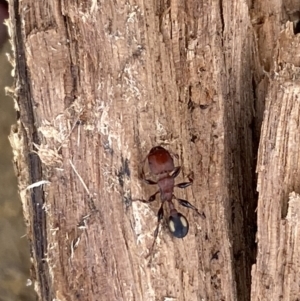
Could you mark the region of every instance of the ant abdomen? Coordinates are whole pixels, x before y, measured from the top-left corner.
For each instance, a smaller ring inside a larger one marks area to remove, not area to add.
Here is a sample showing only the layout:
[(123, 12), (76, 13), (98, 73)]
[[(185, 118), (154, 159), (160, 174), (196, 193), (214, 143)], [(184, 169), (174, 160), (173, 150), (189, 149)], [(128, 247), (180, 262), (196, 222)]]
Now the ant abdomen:
[(180, 213), (176, 211), (176, 212), (171, 213), (168, 224), (169, 229), (173, 236), (178, 238), (182, 238), (186, 236), (189, 230), (189, 225), (188, 221), (185, 216)]

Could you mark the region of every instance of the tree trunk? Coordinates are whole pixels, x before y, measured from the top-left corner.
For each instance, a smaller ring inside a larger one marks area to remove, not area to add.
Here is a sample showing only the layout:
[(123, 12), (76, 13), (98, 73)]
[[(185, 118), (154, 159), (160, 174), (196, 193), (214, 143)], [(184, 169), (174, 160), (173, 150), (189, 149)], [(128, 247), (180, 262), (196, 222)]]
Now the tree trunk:
[[(282, 137), (278, 141), (281, 161), (273, 166), (280, 178), (273, 182), (274, 171), (268, 164), (280, 158), (270, 151), (270, 132), (275, 128), (269, 119), (274, 101), (281, 110), (282, 83), (268, 71), (278, 71), (278, 52), (287, 53), (292, 45), (279, 40), (281, 27), (290, 38), (282, 40), (297, 44), (291, 24), (287, 22), (297, 4), (290, 1), (285, 2), (285, 11), (280, 1), (269, 1), (262, 6), (254, 1), (251, 8), (243, 1), (156, 1), (26, 1), (10, 0), (11, 33), (15, 55), (16, 88), (15, 95), (20, 117), (11, 137), (18, 174), (20, 191), (32, 249), (36, 287), (41, 300), (189, 300), (251, 300), (278, 300), (283, 292), (275, 290), (266, 296), (265, 290), (282, 281), (270, 274), (296, 267), (291, 254), (287, 262), (267, 249), (276, 245), (288, 252), (296, 252), (293, 248), (284, 248), (284, 242), (296, 242), (297, 222), (294, 217), (297, 206), (288, 214), (287, 225), (283, 226), (280, 215), (265, 211), (266, 202), (286, 203), (287, 194), (295, 189), (297, 180), (285, 176), (291, 174), (298, 175), (298, 169), (285, 171), (289, 144)], [(194, 184), (183, 191), (175, 190), (175, 196), (188, 200), (206, 215), (204, 220), (193, 211), (174, 205), (189, 219), (190, 233), (182, 240), (172, 237), (164, 223), (159, 234), (151, 259), (147, 258), (156, 225), (159, 200), (151, 204), (131, 201), (150, 197), (157, 188), (143, 183), (138, 177), (143, 160), (151, 148), (160, 144), (180, 157), (177, 163), (183, 170), (177, 181), (184, 180), (193, 172)], [(255, 172), (257, 151), (266, 93), (275, 99), (268, 101), (260, 150), (258, 224), (255, 211), (257, 204)], [(289, 72), (284, 73), (284, 83), (290, 83), (296, 67), (283, 56), (279, 62), (289, 65)], [(292, 103), (283, 107), (280, 127), (289, 125), (285, 109), (293, 107), (292, 98), (284, 98)], [(258, 225), (258, 260), (253, 270), (253, 288), (251, 293), (251, 269), (256, 257), (255, 232)], [(288, 294), (299, 294), (299, 288), (291, 285)], [(289, 231), (284, 239), (275, 235), (276, 231)], [(296, 114), (289, 127), (297, 130)], [(292, 151), (299, 149), (296, 139)], [(270, 266), (265, 282), (266, 264)], [(267, 227), (270, 217), (272, 213), (272, 225)], [(279, 205), (271, 208), (279, 213)], [(297, 82), (288, 87), (295, 89)]]

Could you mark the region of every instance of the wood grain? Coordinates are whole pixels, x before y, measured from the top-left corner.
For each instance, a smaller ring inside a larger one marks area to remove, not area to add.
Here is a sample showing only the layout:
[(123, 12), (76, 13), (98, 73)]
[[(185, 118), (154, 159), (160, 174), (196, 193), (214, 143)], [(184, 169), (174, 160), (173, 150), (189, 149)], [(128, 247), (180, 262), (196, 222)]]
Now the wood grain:
[[(213, 300), (250, 300), (251, 267), (255, 260), (256, 207), (257, 203), (255, 170), (257, 150), (265, 97), (268, 87), (268, 77), (263, 71), (264, 64), (271, 66), (273, 52), (262, 45), (266, 41), (257, 39), (258, 32), (246, 2), (204, 1), (94, 1), (90, 2), (11, 0), (12, 37), (16, 56), (16, 98), (20, 112), (18, 131), (15, 135), (15, 159), (20, 171), (19, 177), (20, 189), (31, 238), (37, 285), (41, 300)], [(178, 164), (184, 166), (179, 181), (194, 172), (194, 185), (175, 194), (179, 197), (187, 199), (206, 215), (205, 221), (187, 209), (179, 209), (190, 221), (190, 233), (182, 240), (172, 238), (164, 226), (159, 236), (151, 266), (145, 258), (152, 243), (159, 203), (149, 205), (131, 201), (140, 198), (146, 199), (155, 189), (142, 183), (138, 177), (138, 170), (147, 153), (154, 145), (162, 145), (179, 156)], [(279, 16), (272, 27), (263, 28), (269, 34), (274, 34), (273, 28), (281, 29), (276, 22), (282, 22)], [(264, 8), (253, 4), (253, 14), (265, 13)], [(27, 186), (35, 182), (44, 184), (28, 190)]]
[(257, 262), (252, 271), (253, 283), (251, 296), (253, 300), (297, 300), (300, 294), (297, 279), (299, 264), (299, 248), (297, 244), (299, 227), (297, 220), (298, 214), (298, 193), (300, 188), (299, 183), (299, 122), (300, 62), (298, 53), (300, 38), (293, 33), (293, 23), (288, 23), (286, 29), (280, 33), (274, 57), (274, 66), (270, 74), (270, 85), (268, 94), (260, 144), (257, 170), (258, 174), (258, 189), (259, 193), (258, 212), (258, 231), (257, 235), (258, 249)]

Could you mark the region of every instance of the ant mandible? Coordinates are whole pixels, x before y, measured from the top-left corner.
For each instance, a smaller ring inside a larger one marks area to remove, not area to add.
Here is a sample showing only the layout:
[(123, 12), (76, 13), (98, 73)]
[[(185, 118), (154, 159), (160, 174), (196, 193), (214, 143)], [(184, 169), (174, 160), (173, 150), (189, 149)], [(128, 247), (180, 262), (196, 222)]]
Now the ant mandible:
[[(201, 216), (205, 217), (204, 213), (200, 213), (197, 208), (187, 201), (176, 197), (173, 193), (174, 187), (185, 188), (189, 186), (193, 183), (193, 179), (189, 177), (189, 182), (180, 183), (175, 185), (175, 178), (179, 175), (181, 168), (180, 166), (175, 167), (173, 159), (169, 151), (159, 145), (151, 149), (149, 153), (143, 161), (143, 165), (141, 173), (141, 177), (145, 183), (152, 185), (158, 184), (159, 190), (150, 196), (148, 200), (137, 200), (146, 203), (150, 203), (156, 200), (156, 194), (160, 193), (161, 201), (161, 205), (157, 215), (157, 225), (154, 234), (154, 240), (149, 253), (148, 257), (152, 251), (159, 232), (159, 227), (164, 215), (163, 205), (166, 201), (169, 204), (170, 214), (168, 222), (168, 227), (173, 236), (181, 239), (187, 235), (189, 228), (189, 223), (185, 216), (176, 210), (172, 200), (173, 198), (177, 200), (180, 205), (191, 209)], [(144, 165), (147, 158), (148, 161), (150, 172), (157, 177), (157, 181), (146, 179), (144, 171)]]

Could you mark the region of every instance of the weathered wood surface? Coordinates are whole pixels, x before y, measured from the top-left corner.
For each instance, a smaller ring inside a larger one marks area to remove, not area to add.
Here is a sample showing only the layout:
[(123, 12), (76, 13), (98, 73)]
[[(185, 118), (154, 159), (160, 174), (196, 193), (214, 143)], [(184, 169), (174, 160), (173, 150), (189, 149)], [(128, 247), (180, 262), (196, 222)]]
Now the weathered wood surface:
[(299, 196), (300, 188), (300, 138), (300, 127), (299, 123), (300, 113), (300, 59), (299, 55), (300, 43), (300, 35), (294, 35), (292, 22), (286, 28), (279, 36), (275, 53), (274, 64), (270, 73), (270, 84), (268, 92), (257, 165), (259, 198), (258, 207), (258, 228), (257, 239), (258, 245), (257, 262), (252, 271), (253, 283), (251, 296), (253, 300), (299, 300), (300, 296), (299, 276), (300, 262), (299, 232), (300, 228), (300, 200)]
[[(256, 38), (260, 31), (278, 36), (283, 18), (277, 15), (273, 22), (277, 31), (262, 27), (262, 20), (256, 21), (251, 14), (265, 16), (266, 7), (259, 7), (255, 2), (250, 9), (244, 1), (171, 1), (167, 3), (156, 1), (108, 1), (96, 2), (11, 0), (11, 27), (16, 56), (16, 95), (20, 116), (17, 129), (12, 135), (20, 189), (32, 247), (37, 287), (41, 300), (250, 300), (251, 267), (255, 259), (256, 203), (255, 165), (260, 126), (269, 79), (264, 65), (274, 53), (262, 54), (266, 40)], [(183, 177), (193, 171), (195, 180), (192, 186), (183, 191), (176, 191), (176, 195), (187, 199), (206, 214), (205, 221), (183, 207), (179, 209), (190, 220), (190, 233), (182, 240), (171, 238), (165, 226), (160, 233), (151, 266), (145, 258), (152, 243), (158, 202), (150, 205), (130, 201), (139, 198), (146, 198), (156, 189), (145, 185), (137, 178), (140, 164), (151, 147), (162, 144), (179, 155), (179, 162), (183, 167)], [(32, 183), (41, 183), (38, 187), (26, 189)]]

